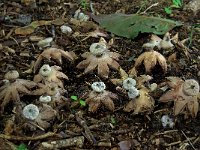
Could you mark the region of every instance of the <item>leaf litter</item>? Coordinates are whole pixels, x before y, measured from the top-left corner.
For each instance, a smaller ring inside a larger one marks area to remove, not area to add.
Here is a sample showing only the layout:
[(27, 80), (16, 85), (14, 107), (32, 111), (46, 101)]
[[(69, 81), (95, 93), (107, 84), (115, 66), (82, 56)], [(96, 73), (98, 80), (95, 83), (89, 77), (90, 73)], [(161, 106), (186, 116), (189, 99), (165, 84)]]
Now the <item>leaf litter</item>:
[[(198, 85), (200, 80), (198, 73), (200, 62), (198, 58), (198, 30), (196, 25), (192, 25), (193, 33), (190, 33), (191, 24), (197, 24), (196, 13), (191, 12), (177, 8), (169, 17), (158, 6), (165, 7), (171, 5), (159, 1), (156, 5), (139, 1), (118, 2), (114, 3), (102, 1), (101, 3), (91, 3), (85, 0), (86, 5), (82, 8), (78, 8), (79, 3), (67, 3), (60, 1), (55, 1), (51, 3), (47, 1), (34, 1), (10, 2), (1, 2), (0, 8), (4, 13), (0, 14), (0, 62), (1, 66), (0, 81), (1, 97), (0, 101), (2, 113), (0, 117), (0, 139), (4, 146), (6, 145), (11, 149), (15, 149), (23, 143), (27, 149), (61, 149), (65, 148), (72, 149), (128, 149), (170, 149), (197, 148), (199, 144), (199, 138), (197, 134), (200, 130), (198, 106), (200, 95)], [(170, 116), (173, 122), (173, 126), (163, 126), (163, 116)], [(79, 99), (84, 101), (86, 105), (77, 105), (69, 98), (75, 94)], [(47, 65), (54, 71), (47, 75), (48, 67), (43, 69), (43, 75), (37, 74), (40, 66)], [(89, 67), (90, 71), (83, 74), (76, 66), (85, 61), (83, 69)], [(72, 33), (66, 34), (61, 31), (61, 25), (68, 26), (72, 29)], [(37, 44), (38, 42), (51, 37), (51, 42), (44, 47)], [(88, 58), (90, 45), (94, 48), (95, 57)], [(29, 105), (37, 107), (37, 110), (30, 108), (27, 114), (23, 115), (23, 110)], [(12, 77), (4, 74), (15, 70), (19, 73)], [(32, 116), (36, 115), (36, 120), (31, 120), (30, 117), (26, 118), (28, 114)], [(21, 22), (23, 15), (29, 19)], [(96, 15), (88, 15), (91, 10)], [(126, 12), (120, 15), (114, 12)], [(105, 44), (93, 44), (101, 41)], [(78, 17), (74, 17), (78, 9)], [(143, 46), (147, 43), (150, 48)], [(139, 10), (145, 13), (138, 14)], [(125, 60), (132, 57), (131, 61)], [(98, 26), (94, 21), (100, 24)]]

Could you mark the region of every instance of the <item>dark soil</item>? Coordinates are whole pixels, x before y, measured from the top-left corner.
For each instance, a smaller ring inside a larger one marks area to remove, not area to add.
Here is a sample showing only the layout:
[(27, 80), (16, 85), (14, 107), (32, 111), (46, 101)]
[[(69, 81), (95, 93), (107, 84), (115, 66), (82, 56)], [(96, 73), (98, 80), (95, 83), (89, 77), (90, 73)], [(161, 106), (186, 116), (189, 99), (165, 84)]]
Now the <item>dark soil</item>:
[[(45, 1), (41, 3), (37, 2), (37, 8), (31, 8), (31, 4), (26, 6), (18, 0), (12, 1), (0, 0), (0, 45), (7, 46), (15, 51), (15, 54), (11, 53), (7, 54), (0, 48), (0, 85), (3, 85), (4, 74), (10, 70), (16, 69), (20, 73), (20, 78), (32, 80), (34, 76), (33, 72), (27, 73), (23, 72), (28, 70), (41, 52), (36, 42), (26, 41), (30, 36), (34, 35), (46, 37), (52, 37), (54, 30), (55, 34), (54, 42), (58, 47), (67, 51), (72, 51), (76, 53), (79, 58), (73, 63), (63, 59), (62, 70), (70, 79), (64, 82), (64, 86), (67, 92), (64, 96), (70, 100), (70, 96), (75, 95), (80, 97), (85, 93), (90, 90), (90, 84), (96, 81), (104, 81), (108, 90), (119, 94), (119, 100), (114, 101), (115, 105), (115, 110), (113, 113), (104, 107), (100, 107), (97, 112), (93, 113), (88, 112), (88, 106), (82, 107), (78, 104), (72, 108), (73, 101), (65, 105), (57, 106), (58, 113), (55, 119), (51, 123), (51, 127), (43, 131), (38, 128), (34, 131), (26, 130), (19, 121), (14, 122), (13, 129), (8, 138), (0, 136), (0, 143), (3, 143), (3, 147), (0, 146), (0, 150), (10, 149), (21, 144), (25, 144), (29, 150), (37, 150), (41, 143), (75, 137), (84, 136), (84, 143), (81, 148), (73, 146), (66, 149), (106, 149), (115, 150), (120, 149), (118, 143), (122, 141), (128, 141), (130, 145), (130, 149), (161, 149), (159, 150), (167, 149), (171, 150), (182, 149), (200, 149), (200, 113), (194, 118), (189, 117), (185, 119), (183, 114), (173, 116), (173, 102), (165, 103), (157, 102), (162, 93), (151, 93), (155, 100), (155, 106), (152, 112), (135, 115), (123, 111), (123, 107), (130, 101), (117, 92), (114, 86), (109, 79), (120, 78), (119, 73), (111, 69), (108, 79), (103, 79), (98, 76), (97, 71), (78, 77), (76, 77), (84, 71), (76, 68), (76, 65), (84, 59), (80, 55), (88, 50), (91, 44), (100, 40), (96, 38), (91, 37), (83, 41), (81, 40), (86, 37), (79, 36), (75, 37), (61, 33), (60, 29), (60, 25), (54, 25), (40, 26), (31, 34), (24, 36), (14, 34), (15, 29), (21, 26), (26, 26), (16, 21), (22, 14), (31, 16), (31, 21), (42, 20), (53, 20), (59, 18), (68, 20), (73, 16), (75, 11), (81, 6), (79, 1), (74, 0), (57, 2), (53, 0)], [(191, 11), (182, 8), (174, 9), (172, 15), (167, 15), (163, 9), (171, 4), (171, 1), (167, 1), (163, 0), (159, 1), (146, 0), (141, 1), (119, 0), (102, 1), (92, 0), (94, 10), (101, 14), (106, 14), (115, 13), (116, 11), (131, 14), (144, 12), (148, 7), (157, 2), (160, 4), (152, 8), (145, 13), (148, 15), (177, 20), (184, 22), (183, 26), (173, 29), (170, 33), (174, 36), (178, 31), (180, 40), (190, 37), (190, 42), (185, 43), (190, 49), (191, 59), (188, 59), (182, 51), (175, 48), (170, 51), (160, 51), (166, 58), (176, 52), (177, 54), (177, 61), (174, 65), (168, 61), (169, 68), (165, 75), (157, 65), (151, 74), (154, 79), (149, 82), (159, 84), (165, 81), (165, 77), (172, 76), (176, 76), (185, 79), (194, 79), (200, 82), (200, 30), (194, 26), (200, 23), (199, 13), (195, 14)], [(110, 50), (122, 54), (119, 63), (124, 70), (128, 72), (134, 64), (134, 60), (145, 51), (141, 46), (150, 39), (150, 34), (141, 34), (135, 39), (129, 39), (115, 36), (108, 32), (109, 36), (105, 38), (108, 42), (114, 36), (114, 44), (111, 46)], [(5, 127), (8, 126), (8, 122), (16, 113), (15, 104), (11, 102), (6, 106), (5, 111), (0, 117), (0, 133), (5, 135)], [(164, 128), (161, 123), (161, 117), (166, 114), (173, 118), (175, 125), (172, 129), (168, 127)], [(50, 132), (57, 133), (52, 137), (48, 137), (37, 140), (25, 140), (26, 138), (44, 134)], [(35, 102), (38, 96), (22, 96), (21, 101), (27, 104)], [(70, 24), (74, 32), (87, 33), (92, 30), (82, 28), (78, 28)], [(77, 122), (77, 112), (82, 112), (81, 118), (87, 127)], [(97, 142), (91, 142), (87, 135), (89, 131)], [(144, 66), (141, 65), (138, 70), (139, 75), (144, 74)], [(91, 12), (90, 7), (87, 5), (85, 12)], [(50, 65), (57, 64), (51, 60)], [(18, 137), (25, 137), (19, 141)], [(188, 2), (189, 1), (184, 1), (184, 5)], [(57, 148), (61, 150), (67, 148)], [(89, 130), (85, 130), (88, 126)], [(125, 148), (121, 150), (129, 150)]]

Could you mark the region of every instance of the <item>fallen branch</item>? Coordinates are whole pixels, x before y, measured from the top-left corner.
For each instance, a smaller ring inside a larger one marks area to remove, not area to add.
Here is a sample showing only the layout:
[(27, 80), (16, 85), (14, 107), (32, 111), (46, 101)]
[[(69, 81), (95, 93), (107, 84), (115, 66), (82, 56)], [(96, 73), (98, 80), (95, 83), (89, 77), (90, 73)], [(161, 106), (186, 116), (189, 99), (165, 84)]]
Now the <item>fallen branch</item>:
[(52, 149), (62, 148), (71, 147), (73, 146), (81, 148), (84, 144), (84, 136), (80, 136), (76, 137), (67, 139), (65, 139), (54, 141), (46, 142), (42, 142), (40, 146), (41, 148)]

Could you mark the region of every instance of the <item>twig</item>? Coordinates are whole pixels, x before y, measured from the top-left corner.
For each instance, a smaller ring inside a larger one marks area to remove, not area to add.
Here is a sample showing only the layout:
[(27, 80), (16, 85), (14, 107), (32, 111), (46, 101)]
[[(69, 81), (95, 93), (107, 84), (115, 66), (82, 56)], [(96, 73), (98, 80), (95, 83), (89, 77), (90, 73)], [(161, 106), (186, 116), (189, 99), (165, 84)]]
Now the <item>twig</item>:
[(140, 13), (141, 14), (146, 14), (147, 11), (153, 7), (158, 5), (160, 3), (156, 3), (154, 4), (153, 4), (147, 8), (144, 12)]
[(77, 147), (81, 148), (83, 146), (84, 142), (84, 138), (83, 136), (79, 136), (77, 137), (66, 139), (59, 140), (55, 141), (47, 142), (42, 142), (41, 145), (42, 148), (51, 149), (63, 148), (70, 147), (74, 146)]
[(182, 130), (181, 131), (182, 133), (189, 143), (194, 150), (196, 150), (194, 146), (193, 145), (190, 140)]
[(167, 131), (163, 131), (165, 132), (155, 134), (155, 136), (167, 134), (167, 133), (178, 132), (178, 130), (169, 130)]
[(76, 115), (76, 119), (79, 124), (84, 128), (85, 132), (86, 133), (81, 133), (91, 142), (89, 143), (96, 144), (96, 140), (90, 130), (85, 121), (78, 116), (81, 114), (77, 113)]
[(0, 138), (6, 139), (9, 140), (26, 141), (35, 140), (47, 139), (45, 138), (51, 137), (57, 135), (53, 132), (48, 132), (48, 133), (33, 137), (23, 137), (11, 135), (0, 134)]

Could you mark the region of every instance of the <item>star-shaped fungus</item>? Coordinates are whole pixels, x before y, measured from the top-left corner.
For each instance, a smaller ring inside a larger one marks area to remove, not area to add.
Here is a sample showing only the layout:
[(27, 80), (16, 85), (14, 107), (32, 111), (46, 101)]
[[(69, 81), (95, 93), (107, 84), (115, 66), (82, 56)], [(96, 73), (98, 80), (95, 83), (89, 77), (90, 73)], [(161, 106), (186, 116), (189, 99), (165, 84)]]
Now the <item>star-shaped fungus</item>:
[(102, 37), (99, 42), (100, 43), (93, 43), (90, 47), (90, 52), (86, 52), (83, 54), (82, 55), (83, 58), (86, 58), (86, 60), (84, 60), (77, 65), (77, 68), (80, 69), (85, 69), (84, 72), (84, 74), (86, 74), (92, 71), (97, 68), (98, 72), (98, 76), (99, 75), (104, 78), (108, 78), (109, 71), (109, 67), (113, 68), (111, 69), (119, 70), (120, 65), (118, 64), (117, 60), (118, 60), (120, 56), (121, 55), (115, 52), (111, 52), (108, 50), (108, 46), (106, 42)]
[(164, 73), (168, 72), (167, 71), (167, 65), (166, 60), (164, 56), (158, 52), (153, 50), (147, 52), (145, 52), (140, 55), (136, 60), (134, 67), (130, 70), (130, 72), (134, 72), (132, 70), (136, 71), (134, 70), (137, 69), (143, 62), (145, 69), (146, 73), (150, 74), (152, 69), (157, 65), (155, 64), (159, 64), (163, 70)]
[(26, 120), (27, 126), (28, 126), (32, 129), (35, 127), (33, 126), (34, 124), (36, 128), (38, 125), (41, 128), (46, 129), (51, 126), (50, 122), (56, 117), (56, 113), (57, 113), (52, 107), (46, 104), (43, 104), (39, 106), (39, 107), (33, 104), (28, 104), (30, 105), (26, 105), (23, 109), (22, 112), (21, 112), (23, 116)]
[(119, 79), (111, 79), (111, 82), (116, 85), (118, 85), (118, 88), (117, 86), (116, 90), (123, 91), (123, 93), (127, 95), (130, 100), (126, 105), (124, 108), (125, 113), (126, 112), (131, 112), (132, 110), (134, 114), (136, 114), (146, 112), (150, 112), (154, 107), (154, 99), (149, 95), (149, 91), (151, 91), (146, 87), (145, 86), (145, 82), (147, 82), (152, 79), (152, 77), (148, 75), (144, 75), (138, 76), (135, 74), (127, 74), (121, 67), (120, 69), (120, 74), (121, 78)]
[(167, 78), (169, 81), (167, 83), (171, 90), (168, 91), (160, 97), (159, 101), (163, 102), (174, 101), (174, 115), (177, 115), (185, 111), (194, 118), (198, 115), (197, 114), (199, 107), (198, 98), (199, 90), (199, 86), (198, 82), (193, 79), (189, 79), (185, 80), (185, 81), (177, 77), (169, 77)]
[(19, 104), (20, 102), (20, 97), (23, 95), (31, 95), (31, 88), (35, 87), (37, 84), (35, 82), (27, 80), (22, 79), (18, 79), (19, 75), (19, 74), (16, 70), (12, 70), (12, 71), (7, 72), (4, 77), (5, 79), (5, 83), (4, 85), (0, 87), (0, 101), (1, 113), (5, 112), (4, 111), (4, 107), (11, 101), (14, 101), (14, 103)]
[(67, 92), (68, 91), (63, 88), (59, 88), (57, 84), (55, 83), (43, 84), (39, 83), (38, 86), (39, 88), (33, 91), (34, 96), (35, 95), (39, 95), (40, 96), (39, 101), (48, 103), (49, 104), (52, 106), (55, 106), (57, 104), (63, 103), (62, 102), (67, 100), (68, 99), (63, 96), (63, 95), (67, 93)]
[(58, 64), (62, 64), (62, 57), (66, 58), (70, 61), (73, 61), (75, 57), (75, 54), (72, 52), (65, 51), (61, 49), (55, 48), (48, 48), (44, 50), (38, 57), (34, 65), (34, 73), (36, 72), (43, 59), (46, 59), (50, 61), (51, 58), (55, 60)]
[(44, 64), (40, 69), (39, 74), (35, 75), (33, 81), (37, 83), (41, 82), (45, 84), (49, 84), (50, 82), (54, 82), (56, 84), (60, 87), (63, 88), (63, 81), (62, 83), (61, 79), (68, 79), (68, 77), (63, 73), (58, 70), (61, 70), (61, 67), (57, 66), (51, 66), (51, 68), (48, 64)]
[(139, 96), (137, 98), (133, 99), (130, 101), (129, 102), (124, 108), (125, 113), (126, 112), (129, 112), (133, 110), (134, 110), (133, 113), (134, 114), (136, 114), (144, 112), (148, 112), (152, 111), (152, 110), (154, 107), (154, 102), (153, 98), (149, 95), (149, 90), (146, 88), (144, 87), (140, 89), (139, 92)]
[(118, 96), (115, 94), (109, 91), (106, 91), (105, 89), (106, 87), (104, 83), (102, 82), (94, 82), (91, 86), (93, 90), (87, 93), (84, 97), (86, 98), (86, 102), (89, 106), (89, 111), (92, 112), (96, 112), (97, 110), (102, 104), (109, 109), (109, 110), (114, 111), (115, 106), (114, 105), (113, 101), (114, 99), (118, 99)]
[(173, 49), (174, 47), (174, 46), (171, 41), (173, 40), (170, 38), (170, 35), (168, 31), (164, 36), (163, 39), (162, 39), (156, 35), (153, 34), (151, 37), (150, 42), (143, 44), (143, 47), (147, 49), (153, 49), (154, 47), (158, 47), (158, 49)]

